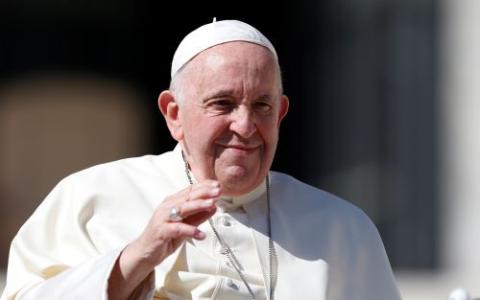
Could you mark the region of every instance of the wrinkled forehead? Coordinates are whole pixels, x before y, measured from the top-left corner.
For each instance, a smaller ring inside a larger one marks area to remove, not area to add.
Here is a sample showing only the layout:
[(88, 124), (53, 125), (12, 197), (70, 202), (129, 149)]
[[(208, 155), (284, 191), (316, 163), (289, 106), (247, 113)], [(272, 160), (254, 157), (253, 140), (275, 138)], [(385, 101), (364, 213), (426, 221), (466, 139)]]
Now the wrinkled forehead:
[(214, 46), (204, 51), (193, 58), (182, 68), (181, 73), (197, 76), (204, 76), (209, 72), (214, 72), (220, 76), (224, 76), (241, 72), (248, 71), (251, 76), (255, 76), (261, 73), (271, 73), (276, 72), (277, 61), (271, 52), (266, 48), (253, 43), (239, 41), (235, 41)]
[(186, 66), (207, 66), (211, 68), (216, 68), (222, 66), (233, 66), (237, 65), (238, 67), (245, 66), (260, 66), (264, 68), (273, 65), (271, 66), (278, 64), (276, 59), (269, 49), (266, 48), (257, 44), (243, 41), (233, 41), (214, 46), (205, 50), (197, 55), (188, 62), (186, 63), (184, 67), (189, 68)]
[(272, 53), (264, 47), (252, 43), (235, 41), (219, 45), (206, 50), (198, 55), (186, 64), (177, 76), (181, 76), (181, 89), (187, 94), (191, 96), (205, 93), (210, 94), (214, 90), (228, 91), (237, 96), (250, 96), (257, 93), (277, 95), (281, 88), (279, 76), (279, 71), (276, 60)]

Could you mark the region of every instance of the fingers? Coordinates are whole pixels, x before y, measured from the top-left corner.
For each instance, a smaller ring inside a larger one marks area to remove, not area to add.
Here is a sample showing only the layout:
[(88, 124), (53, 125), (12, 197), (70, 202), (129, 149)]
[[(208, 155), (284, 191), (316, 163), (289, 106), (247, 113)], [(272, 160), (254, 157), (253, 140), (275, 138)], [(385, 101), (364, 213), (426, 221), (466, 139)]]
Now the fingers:
[(208, 199), (204, 200), (199, 200), (189, 201), (185, 202), (178, 206), (179, 213), (178, 213), (181, 218), (184, 219), (201, 212), (209, 211), (213, 208), (215, 207), (215, 199)]
[(212, 206), (214, 207), (212, 209), (208, 211), (200, 212), (189, 217), (184, 220), (185, 223), (190, 224), (194, 226), (198, 226), (207, 220), (215, 214), (216, 210), (216, 206)]
[(194, 239), (201, 240), (205, 238), (206, 234), (198, 229), (196, 226), (180, 222), (173, 222), (169, 223), (163, 222), (160, 225), (156, 220), (152, 219), (143, 232), (137, 239), (128, 244), (122, 253), (121, 258), (127, 265), (131, 265), (135, 269), (139, 268), (148, 270), (147, 274), (157, 265), (159, 264), (176, 249), (187, 239)]
[(184, 190), (187, 194), (183, 195), (185, 201), (189, 201), (203, 199), (207, 199), (214, 198), (220, 196), (221, 189), (220, 184), (216, 181), (211, 180), (207, 180), (200, 183), (191, 186), (188, 189)]
[[(161, 210), (165, 219), (170, 222), (178, 222), (190, 219), (196, 223), (198, 219), (204, 219), (203, 217), (197, 218), (189, 218), (200, 213), (210, 215), (215, 212), (215, 205), (216, 199), (220, 196), (221, 192), (220, 184), (216, 181), (211, 180), (207, 180), (191, 186), (167, 198), (162, 204)], [(188, 221), (187, 223), (193, 224)]]
[(170, 223), (166, 225), (165, 226), (166, 235), (173, 239), (180, 240), (184, 240), (189, 238), (198, 239), (203, 239), (206, 237), (205, 233), (201, 231), (195, 226), (194, 226), (180, 222), (173, 222), (175, 223)]
[[(205, 221), (214, 214), (216, 210), (215, 201), (214, 199), (210, 199), (206, 200), (198, 200), (185, 202), (177, 207), (172, 207), (169, 215), (167, 221), (171, 223), (182, 222), (192, 225), (198, 226)], [(174, 210), (178, 213), (176, 215), (178, 219), (172, 217), (172, 210)]]

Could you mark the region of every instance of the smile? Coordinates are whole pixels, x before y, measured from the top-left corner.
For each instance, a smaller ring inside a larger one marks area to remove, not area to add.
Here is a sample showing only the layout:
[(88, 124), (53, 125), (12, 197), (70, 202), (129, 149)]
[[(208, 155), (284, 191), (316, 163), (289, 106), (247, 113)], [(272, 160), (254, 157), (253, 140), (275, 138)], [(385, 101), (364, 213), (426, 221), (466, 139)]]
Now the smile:
[(233, 150), (236, 152), (243, 153), (251, 153), (257, 150), (261, 146), (253, 146), (235, 145), (218, 145), (221, 147), (226, 149)]

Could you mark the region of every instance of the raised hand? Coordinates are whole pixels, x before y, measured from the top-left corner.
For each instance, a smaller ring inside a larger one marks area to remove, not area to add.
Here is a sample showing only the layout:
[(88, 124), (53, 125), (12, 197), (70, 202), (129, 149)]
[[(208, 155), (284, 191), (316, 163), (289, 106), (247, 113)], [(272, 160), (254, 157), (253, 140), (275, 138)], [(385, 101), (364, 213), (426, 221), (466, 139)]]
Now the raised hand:
[[(207, 180), (190, 186), (168, 197), (157, 207), (148, 224), (140, 236), (126, 247), (122, 252), (110, 276), (108, 293), (110, 299), (127, 299), (136, 287), (141, 282), (152, 272), (154, 268), (170, 255), (187, 239), (191, 238), (200, 240), (205, 238), (205, 233), (199, 230), (198, 226), (212, 216), (216, 210), (215, 201), (221, 194), (221, 187), (217, 181)], [(179, 218), (172, 219), (171, 215), (174, 207)]]

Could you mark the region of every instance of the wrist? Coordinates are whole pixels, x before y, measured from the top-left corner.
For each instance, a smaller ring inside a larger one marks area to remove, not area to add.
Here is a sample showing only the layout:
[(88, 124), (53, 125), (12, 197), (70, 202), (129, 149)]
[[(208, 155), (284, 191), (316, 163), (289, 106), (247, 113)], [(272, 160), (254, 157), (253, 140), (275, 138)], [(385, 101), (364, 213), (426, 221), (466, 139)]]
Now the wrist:
[(144, 279), (155, 269), (155, 265), (152, 260), (148, 256), (143, 254), (141, 251), (137, 250), (136, 243), (134, 242), (125, 247), (125, 248), (121, 253), (118, 260), (119, 267), (124, 278), (131, 280), (135, 282), (140, 282)]
[(118, 300), (129, 299), (132, 294), (153, 271), (155, 267), (150, 265), (148, 261), (141, 256), (137, 255), (133, 244), (128, 244), (123, 250), (118, 257), (109, 277), (108, 290), (108, 299), (113, 300)]

